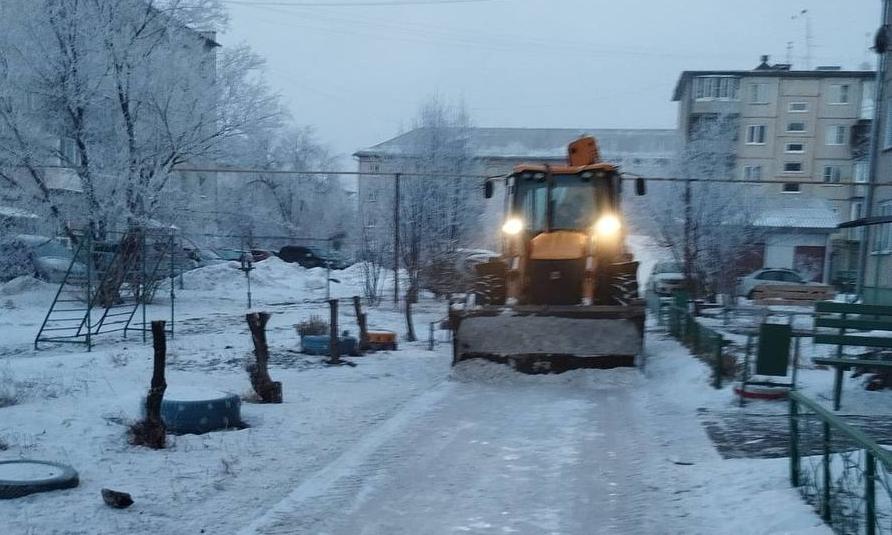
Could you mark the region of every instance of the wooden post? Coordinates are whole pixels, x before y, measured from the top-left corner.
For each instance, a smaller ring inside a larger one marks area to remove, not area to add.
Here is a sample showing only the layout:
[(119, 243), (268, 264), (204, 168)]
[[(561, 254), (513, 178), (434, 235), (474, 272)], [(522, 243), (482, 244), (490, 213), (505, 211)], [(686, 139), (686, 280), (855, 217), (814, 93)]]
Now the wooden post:
[(338, 319), (338, 299), (329, 299), (330, 311), (330, 358), (328, 362), (331, 364), (340, 364), (339, 336)]
[(255, 360), (248, 368), (253, 389), (264, 403), (282, 403), (283, 399), (281, 382), (271, 380), (268, 370), (269, 353), (265, 329), (271, 315), (266, 312), (246, 314), (246, 319), (251, 333), (254, 346)]
[(359, 296), (353, 296), (353, 302), (358, 325), (359, 331), (359, 351), (367, 351), (369, 347), (367, 325), (367, 315), (362, 311), (361, 300)]
[(152, 379), (146, 400), (146, 414), (144, 419), (131, 427), (130, 434), (130, 442), (135, 445), (143, 445), (156, 449), (164, 449), (166, 441), (166, 428), (161, 416), (161, 406), (166, 388), (165, 374), (166, 358), (166, 344), (165, 321), (152, 321), (151, 325), (153, 340), (154, 358)]

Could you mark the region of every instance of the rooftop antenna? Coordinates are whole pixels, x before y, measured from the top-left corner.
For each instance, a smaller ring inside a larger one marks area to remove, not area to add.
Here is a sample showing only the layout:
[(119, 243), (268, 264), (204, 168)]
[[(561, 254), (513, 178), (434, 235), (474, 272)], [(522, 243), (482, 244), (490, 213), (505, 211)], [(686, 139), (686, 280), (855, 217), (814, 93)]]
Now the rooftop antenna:
[(811, 69), (811, 57), (813, 45), (812, 40), (811, 18), (808, 9), (802, 9), (799, 13), (792, 16), (791, 20), (804, 20), (805, 26), (805, 54), (803, 59), (805, 68), (807, 70)]
[(787, 41), (786, 46), (786, 63), (792, 66), (793, 60), (793, 55), (794, 41)]

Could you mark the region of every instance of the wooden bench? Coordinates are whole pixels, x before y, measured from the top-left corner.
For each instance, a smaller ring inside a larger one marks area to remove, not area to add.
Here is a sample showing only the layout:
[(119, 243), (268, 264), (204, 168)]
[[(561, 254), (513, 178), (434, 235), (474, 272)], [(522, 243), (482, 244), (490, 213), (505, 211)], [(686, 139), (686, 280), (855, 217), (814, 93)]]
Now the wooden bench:
[[(837, 345), (836, 358), (814, 358), (813, 363), (835, 367), (835, 379), (833, 393), (833, 402), (834, 410), (840, 410), (843, 372), (854, 367), (885, 368), (892, 368), (892, 360), (877, 360), (846, 357), (842, 351), (845, 346), (867, 347), (871, 348), (892, 349), (892, 306), (863, 305), (824, 301), (815, 303), (814, 344)], [(881, 336), (854, 334), (847, 331), (876, 331), (889, 332), (891, 336)], [(836, 333), (829, 333), (818, 329), (835, 329)]]

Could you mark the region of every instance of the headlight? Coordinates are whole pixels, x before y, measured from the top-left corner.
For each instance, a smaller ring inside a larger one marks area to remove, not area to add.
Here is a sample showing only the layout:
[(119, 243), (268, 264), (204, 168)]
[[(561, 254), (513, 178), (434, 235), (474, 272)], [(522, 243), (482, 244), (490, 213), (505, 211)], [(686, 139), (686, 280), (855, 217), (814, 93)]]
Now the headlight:
[(613, 237), (617, 235), (621, 228), (621, 223), (618, 217), (612, 214), (605, 214), (598, 219), (595, 225), (595, 235), (601, 237)]
[(503, 225), (502, 230), (505, 233), (509, 235), (516, 235), (520, 233), (523, 229), (523, 222), (520, 218), (512, 217), (507, 220)]

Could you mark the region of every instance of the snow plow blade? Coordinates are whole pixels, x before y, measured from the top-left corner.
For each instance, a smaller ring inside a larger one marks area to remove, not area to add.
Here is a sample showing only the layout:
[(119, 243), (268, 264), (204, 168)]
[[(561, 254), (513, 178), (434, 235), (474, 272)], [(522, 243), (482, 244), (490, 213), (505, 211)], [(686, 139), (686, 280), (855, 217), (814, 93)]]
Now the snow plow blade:
[(639, 365), (642, 354), (645, 311), (643, 303), (616, 306), (523, 306), (507, 307), (493, 306), (454, 312), (452, 320), (455, 331), (453, 365), (468, 359), (481, 358), (510, 365), (519, 371), (527, 373), (556, 373), (579, 368), (607, 368)]

